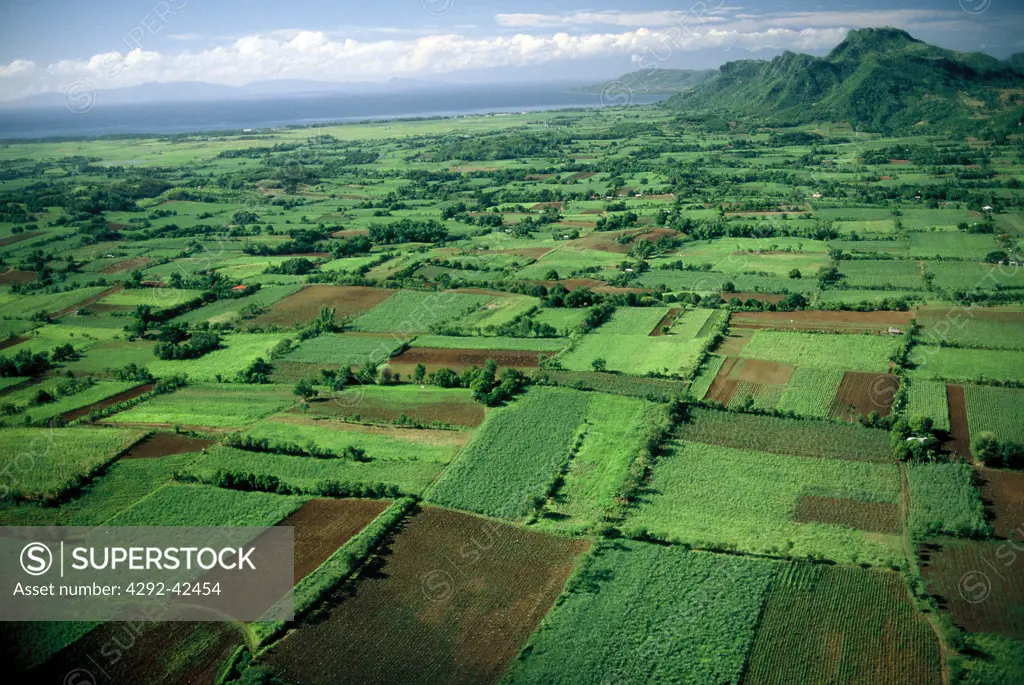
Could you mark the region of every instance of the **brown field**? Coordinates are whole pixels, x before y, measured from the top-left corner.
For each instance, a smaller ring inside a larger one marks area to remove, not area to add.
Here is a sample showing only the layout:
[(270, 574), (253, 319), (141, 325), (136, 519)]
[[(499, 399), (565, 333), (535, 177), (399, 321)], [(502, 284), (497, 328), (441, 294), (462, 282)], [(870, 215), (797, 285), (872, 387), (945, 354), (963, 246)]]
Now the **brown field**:
[(925, 619), (916, 611), (900, 574), (889, 571), (819, 564), (795, 564), (782, 572), (769, 593), (753, 643), (743, 681), (745, 685), (792, 685), (810, 683), (829, 683), (849, 685), (940, 685), (943, 681), (940, 648), (937, 638)]
[(146, 257), (138, 257), (120, 261), (116, 263), (105, 266), (99, 272), (103, 274), (110, 274), (133, 270), (139, 268), (148, 264), (151, 260)]
[(899, 507), (896, 503), (868, 502), (852, 499), (841, 499), (816, 496), (801, 496), (793, 520), (799, 523), (821, 523), (841, 525), (864, 531), (888, 534), (899, 534)]
[(445, 367), (460, 371), (476, 366), (482, 368), (489, 359), (494, 359), (499, 367), (534, 368), (539, 367), (539, 355), (544, 353), (518, 350), (485, 350), (422, 348), (410, 348), (398, 356), (391, 359), (388, 366), (401, 373), (406, 373), (406, 366), (410, 371), (420, 362), (430, 371)]
[(586, 180), (592, 177), (597, 175), (597, 172), (579, 172), (570, 177), (573, 180)]
[(332, 238), (345, 238), (361, 236), (365, 236), (369, 234), (368, 229), (349, 229), (332, 233)]
[(560, 226), (574, 228), (596, 228), (596, 222), (579, 220), (565, 220), (556, 223), (555, 225)]
[(294, 384), (304, 379), (319, 378), (321, 370), (340, 371), (347, 367), (337, 364), (329, 364), (314, 362), (288, 362), (274, 361), (271, 382), (281, 384)]
[(759, 360), (749, 359), (738, 359), (730, 371), (729, 377), (739, 381), (744, 381), (752, 383), (776, 385), (786, 385), (790, 380), (795, 370), (794, 366)]
[(652, 337), (659, 337), (664, 335), (663, 330), (662, 332), (663, 327), (671, 327), (675, 320), (683, 310), (682, 308), (672, 308), (662, 319), (648, 335)]
[(450, 166), (449, 171), (453, 173), (487, 172), (494, 172), (499, 170), (499, 167), (495, 166), (491, 166), (471, 164), (467, 164), (463, 165)]
[(64, 413), (61, 417), (62, 420), (70, 422), (89, 415), (90, 413), (133, 399), (151, 391), (155, 384), (149, 383), (128, 390), (95, 403)]
[(189, 435), (161, 432), (156, 432), (148, 438), (132, 447), (121, 459), (140, 459), (157, 458), (200, 451), (209, 446), (215, 444), (215, 440), (194, 437)]
[(899, 379), (895, 376), (887, 374), (877, 374), (846, 371), (830, 410), (833, 417), (840, 420), (852, 422), (856, 421), (858, 416), (866, 416), (873, 411), (884, 417), (891, 413), (892, 403), (900, 384)]
[(711, 401), (719, 402), (727, 405), (735, 392), (739, 381), (730, 378), (730, 374), (733, 368), (737, 364), (738, 359), (734, 357), (728, 357), (719, 371), (711, 385), (704, 399)]
[(26, 271), (15, 269), (9, 269), (0, 275), (0, 284), (4, 285), (19, 284), (23, 285), (34, 282), (37, 277), (36, 273), (30, 271)]
[(0, 239), (0, 247), (4, 247), (39, 236), (43, 234), (41, 231), (35, 231), (31, 232), (27, 232), (17, 235), (13, 235)]
[(931, 326), (940, 321), (948, 319), (954, 328), (969, 324), (973, 320), (978, 320), (986, 322), (1024, 324), (1024, 311), (1017, 309), (990, 307), (966, 307), (962, 306), (951, 308), (946, 307), (930, 308), (920, 308), (916, 315), (925, 331)]
[[(525, 257), (533, 259), (539, 259), (551, 251), (551, 248), (545, 247), (537, 247), (535, 248), (523, 248), (500, 250), (493, 250), (487, 251), (483, 254), (506, 254)], [(507, 293), (502, 294), (507, 295)]]
[(603, 215), (605, 212), (605, 210), (599, 209), (585, 209), (580, 212), (580, 214), (585, 215)]
[(550, 280), (526, 281), (527, 283), (544, 285), (545, 287), (550, 289), (556, 284), (561, 284), (568, 290), (573, 290), (581, 287), (596, 288), (604, 285), (604, 282), (596, 279), (580, 278), (574, 279), (566, 279), (558, 281)]
[(969, 632), (989, 632), (1002, 634), (1020, 640), (1024, 637), (1024, 560), (1009, 542), (985, 542), (944, 539), (921, 547), (922, 571), (928, 591), (935, 597), (941, 608), (947, 610), (958, 626)]
[(349, 499), (315, 499), (308, 502), (276, 525), (294, 527), (294, 577), (296, 582), (317, 568), (339, 548), (371, 522), (389, 506), (390, 502), (381, 500)]
[(423, 443), (427, 445), (440, 446), (462, 447), (473, 437), (469, 431), (425, 429), (392, 426), (380, 426), (334, 421), (326, 421), (297, 413), (290, 413), (272, 418), (266, 420), (276, 423), (300, 426), (312, 426), (351, 433), (360, 433), (380, 436), (392, 439)]
[(321, 307), (335, 307), (337, 318), (359, 314), (371, 309), (393, 295), (397, 291), (358, 286), (311, 285), (275, 303), (270, 310), (253, 320), (254, 325), (261, 326), (275, 325), (290, 326), (295, 323), (309, 323), (318, 316)]
[(372, 567), (321, 620), (313, 621), (290, 633), (261, 659), (292, 685), (399, 683), (495, 683), (554, 602), (571, 570), (573, 559), (590, 545), (586, 541), (555, 538), (461, 513), (429, 507), (410, 520)]
[(959, 385), (947, 385), (947, 402), (949, 407), (950, 439), (943, 447), (948, 451), (972, 462), (974, 461), (970, 445), (970, 432), (967, 417), (965, 394), (963, 386)]
[(160, 683), (164, 685), (197, 685), (215, 682), (230, 655), (243, 641), (243, 635), (229, 622), (167, 622), (163, 623), (111, 622), (100, 626), (59, 653), (18, 681), (28, 683)]
[(890, 326), (904, 331), (908, 329), (910, 320), (914, 317), (912, 312), (890, 312), (886, 311), (866, 312), (838, 311), (817, 311), (809, 310), (790, 312), (737, 312), (732, 315), (731, 324), (735, 328), (758, 329), (773, 329), (800, 331), (832, 331), (842, 333), (858, 333), (886, 331)]
[(118, 285), (107, 289), (93, 296), (88, 298), (77, 304), (49, 314), (51, 319), (56, 319), (76, 311), (81, 308), (89, 306), (108, 296), (121, 291), (122, 287)]
[(754, 331), (751, 329), (742, 330), (744, 329), (733, 330), (729, 329), (722, 343), (715, 349), (715, 353), (724, 356), (739, 356), (742, 351), (752, 338)]
[(524, 180), (533, 181), (544, 181), (553, 177), (555, 174), (547, 173), (549, 174), (528, 174), (524, 176)]
[[(336, 402), (330, 399), (320, 399), (310, 402), (304, 413), (302, 408), (296, 407), (288, 410), (288, 414), (300, 414), (315, 418), (331, 418), (348, 417), (358, 413), (360, 421), (372, 423), (386, 423), (397, 420), (402, 414), (416, 422), (423, 424), (439, 423), (470, 427), (480, 426), (485, 416), (484, 406), (468, 398), (464, 401), (447, 400), (443, 402), (429, 403), (404, 403), (394, 400), (385, 401), (361, 397), (356, 404), (344, 401)], [(357, 388), (351, 388), (341, 392), (359, 393)]]
[(0, 351), (15, 346), (31, 339), (29, 337), (21, 336), (13, 336), (0, 341)]
[(1004, 539), (1024, 541), (1024, 472), (1005, 470), (1000, 470), (978, 467), (976, 471), (979, 488), (989, 516), (989, 522), (993, 525), (996, 535)]
[(560, 210), (564, 209), (565, 202), (559, 201), (554, 201), (552, 202), (543, 202), (534, 204), (531, 208), (531, 210), (536, 211), (542, 211), (548, 208), (554, 208)]
[(734, 298), (738, 298), (745, 303), (749, 299), (753, 299), (763, 303), (767, 302), (774, 303), (780, 303), (785, 296), (781, 294), (777, 294), (754, 292), (723, 292), (719, 293), (722, 298), (726, 300)]

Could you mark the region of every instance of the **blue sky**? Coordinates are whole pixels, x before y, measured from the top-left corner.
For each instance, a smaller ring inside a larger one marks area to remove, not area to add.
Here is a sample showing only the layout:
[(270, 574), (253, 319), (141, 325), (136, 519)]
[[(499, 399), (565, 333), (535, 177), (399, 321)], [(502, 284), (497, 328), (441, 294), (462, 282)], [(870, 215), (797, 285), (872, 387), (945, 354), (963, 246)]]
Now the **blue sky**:
[(489, 0), (372, 0), (361, 2), (329, 1), (235, 0), (33, 0), (0, 6), (0, 101), (46, 92), (58, 92), (77, 80), (101, 90), (153, 82), (202, 81), (231, 85), (278, 79), (304, 79), (326, 81), (385, 81), (394, 77), (460, 81), (511, 79), (586, 80), (609, 78), (654, 61), (661, 67), (708, 68), (733, 59), (772, 56), (785, 49), (824, 54), (852, 28), (889, 25), (904, 28), (919, 38), (951, 48), (985, 51), (1000, 57), (1024, 50), (1024, 10), (1018, 0), (931, 0), (834, 4), (798, 1), (704, 0), (586, 0), (582, 3), (523, 0), (514, 4)]

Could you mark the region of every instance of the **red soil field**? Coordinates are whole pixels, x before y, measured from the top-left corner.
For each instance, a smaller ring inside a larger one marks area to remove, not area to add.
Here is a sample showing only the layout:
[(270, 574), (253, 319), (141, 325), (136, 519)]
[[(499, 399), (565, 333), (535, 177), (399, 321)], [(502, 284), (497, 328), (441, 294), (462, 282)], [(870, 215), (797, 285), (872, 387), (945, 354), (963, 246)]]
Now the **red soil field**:
[(17, 345), (30, 339), (30, 338), (23, 336), (14, 336), (0, 341), (0, 351)]
[(555, 202), (543, 202), (534, 204), (531, 208), (531, 210), (536, 211), (542, 211), (548, 208), (554, 208), (559, 210), (563, 210), (565, 202), (557, 201)]
[(142, 623), (110, 622), (100, 626), (62, 651), (18, 681), (41, 683), (160, 683), (164, 685), (196, 685), (215, 681), (228, 658), (243, 641), (243, 635), (229, 622), (184, 622)]
[(567, 220), (558, 222), (554, 225), (575, 228), (595, 228), (597, 222), (580, 220)]
[(15, 269), (9, 269), (0, 275), (0, 284), (6, 285), (15, 284), (25, 284), (34, 282), (37, 277), (36, 273), (30, 271), (26, 271)]
[(989, 521), (995, 529), (995, 534), (1002, 538), (1013, 540), (1024, 541), (1024, 472), (977, 467), (976, 471), (978, 485), (989, 516)]
[(349, 229), (332, 233), (332, 238), (346, 238), (360, 236), (365, 236), (369, 234), (368, 229)]
[[(440, 423), (471, 427), (479, 426), (483, 421), (485, 414), (483, 405), (468, 399), (463, 402), (449, 400), (444, 402), (428, 403), (421, 402), (404, 404), (361, 397), (356, 404), (344, 401), (336, 402), (330, 399), (320, 399), (309, 402), (304, 415), (311, 417), (348, 417), (358, 413), (360, 421), (372, 423), (387, 423), (397, 420), (403, 414), (410, 419), (422, 424)], [(289, 410), (290, 415), (303, 413), (303, 408), (296, 407)], [(359, 393), (357, 388), (350, 388), (341, 392)]]
[(856, 421), (858, 416), (866, 416), (873, 411), (884, 417), (891, 413), (893, 400), (899, 388), (899, 378), (888, 374), (876, 374), (846, 371), (831, 408), (831, 415), (840, 420), (852, 422)]
[(524, 176), (524, 180), (533, 181), (543, 181), (554, 177), (554, 174), (528, 174)]
[(155, 385), (151, 383), (136, 387), (100, 401), (72, 411), (64, 413), (61, 417), (64, 421), (70, 422), (89, 415), (90, 413), (133, 399), (151, 391)]
[(88, 298), (77, 304), (50, 314), (50, 319), (56, 319), (76, 311), (81, 308), (86, 307), (108, 296), (121, 291), (121, 286), (114, 286), (103, 291), (93, 296)]
[(336, 318), (362, 313), (371, 309), (393, 295), (397, 291), (359, 286), (311, 285), (277, 302), (269, 311), (253, 320), (254, 325), (261, 326), (273, 325), (290, 326), (295, 323), (309, 323), (318, 316), (321, 307), (334, 307), (336, 311)]
[(800, 523), (822, 523), (843, 525), (859, 530), (887, 534), (899, 534), (899, 505), (895, 503), (875, 502), (867, 502), (851, 499), (840, 499), (815, 496), (802, 496), (798, 502), (793, 521)]
[(573, 180), (585, 180), (597, 175), (597, 172), (579, 172), (570, 177)]
[(99, 273), (110, 274), (136, 269), (148, 264), (151, 260), (146, 257), (140, 257), (136, 258), (128, 259), (112, 264), (108, 265), (101, 269)]
[(525, 257), (533, 259), (539, 259), (551, 251), (550, 247), (539, 247), (535, 248), (523, 248), (500, 250), (483, 251), (482, 255), (493, 254), (506, 254)]
[(684, 310), (681, 308), (672, 308), (662, 319), (649, 334), (650, 337), (659, 337), (664, 335), (663, 330), (662, 332), (663, 327), (671, 327), (677, 316)]
[(279, 522), (279, 526), (294, 526), (294, 576), (296, 583), (317, 568), (339, 548), (371, 522), (389, 506), (390, 502), (381, 500), (347, 499), (315, 499), (309, 501), (291, 515)]
[(327, 615), (292, 632), (262, 657), (272, 670), (294, 685), (400, 683), (495, 683), (556, 599), (572, 567), (573, 559), (590, 545), (587, 541), (556, 538), (462, 513), (429, 507), (409, 520), (385, 552)]
[(4, 247), (42, 235), (42, 232), (38, 231), (26, 232), (21, 234), (13, 235), (0, 239), (0, 247)]
[(940, 608), (947, 610), (958, 626), (969, 632), (992, 632), (1024, 640), (1024, 576), (1020, 551), (1015, 551), (1010, 542), (987, 542), (944, 539), (940, 542), (923, 545), (920, 554), (923, 574), (928, 591), (937, 599)]
[(535, 368), (539, 366), (539, 352), (516, 350), (485, 350), (422, 348), (410, 348), (400, 355), (391, 359), (388, 365), (397, 371), (399, 367), (414, 367), (419, 363), (425, 364), (429, 371), (444, 367), (460, 370), (476, 366), (482, 368), (489, 359), (494, 359), (500, 367)]
[(800, 331), (834, 331), (844, 333), (857, 333), (885, 331), (891, 327), (906, 331), (913, 316), (913, 312), (895, 312), (881, 311), (871, 312), (819, 311), (810, 310), (791, 312), (735, 312), (731, 319), (731, 325), (736, 328), (755, 329), (776, 329)]
[(746, 359), (738, 359), (730, 371), (729, 377), (738, 381), (744, 381), (761, 384), (780, 385), (787, 385), (795, 370), (793, 366), (760, 360)]
[(216, 441), (209, 439), (205, 439), (183, 434), (157, 432), (142, 442), (136, 444), (120, 459), (140, 459), (157, 458), (200, 451), (206, 447), (213, 445)]
[(730, 374), (739, 359), (732, 357), (726, 359), (711, 385), (704, 399), (721, 403), (727, 405), (735, 392), (739, 381), (729, 378)]
[(724, 356), (739, 356), (745, 347), (753, 337), (753, 329), (744, 330), (742, 329), (732, 330), (730, 329), (722, 343), (715, 349), (715, 353)]
[(945, 450), (964, 458), (973, 463), (973, 456), (970, 445), (970, 432), (967, 415), (965, 395), (963, 386), (957, 385), (947, 385), (947, 401), (949, 408), (950, 434), (950, 440), (942, 446)]
[(777, 294), (754, 292), (720, 292), (720, 295), (723, 299), (728, 300), (734, 298), (738, 298), (745, 303), (749, 299), (753, 299), (763, 303), (767, 302), (774, 303), (781, 302), (784, 297), (782, 294)]

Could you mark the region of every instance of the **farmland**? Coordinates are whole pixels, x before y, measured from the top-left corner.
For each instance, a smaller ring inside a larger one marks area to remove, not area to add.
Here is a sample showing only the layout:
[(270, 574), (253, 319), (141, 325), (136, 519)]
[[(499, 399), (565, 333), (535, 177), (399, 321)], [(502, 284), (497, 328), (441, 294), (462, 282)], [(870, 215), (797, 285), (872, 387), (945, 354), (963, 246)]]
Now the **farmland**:
[[(859, 33), (829, 66), (800, 57), (748, 63), (738, 104), (761, 103), (756, 117), (715, 107), (705, 90), (678, 92), (659, 104), (469, 115), (229, 130), (0, 141), (0, 524), (7, 526), (282, 526), (296, 529), (294, 621), (147, 625), (127, 636), (137, 645), (97, 680), (234, 685), (366, 683), (887, 683), (967, 685), (1021, 681), (1021, 598), (1016, 546), (1024, 539), (1024, 402), (1024, 197), (1016, 80), (983, 97), (966, 85), (976, 69), (1010, 82), (1015, 66), (913, 43), (915, 69), (895, 70), (889, 57), (854, 89), (860, 104), (914, 89), (919, 106), (904, 122), (893, 109), (868, 122), (828, 98), (779, 113), (764, 103), (804, 97), (807, 73), (833, 77), (909, 45), (900, 32)], [(125, 623), (3, 623), (1, 652), (18, 682), (59, 681), (121, 634)], [(950, 66), (970, 113), (943, 129), (948, 79), (929, 80), (930, 70)], [(899, 89), (880, 82), (890, 73), (906, 76)], [(989, 13), (961, 19), (998, 26)], [(810, 121), (828, 109), (842, 121)]]

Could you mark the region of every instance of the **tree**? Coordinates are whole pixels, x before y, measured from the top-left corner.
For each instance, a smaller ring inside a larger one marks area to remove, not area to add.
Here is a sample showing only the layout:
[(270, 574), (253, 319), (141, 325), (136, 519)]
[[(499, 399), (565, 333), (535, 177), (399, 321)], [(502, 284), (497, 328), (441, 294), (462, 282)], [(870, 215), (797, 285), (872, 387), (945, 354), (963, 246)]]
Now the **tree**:
[(607, 368), (606, 360), (602, 358), (595, 358), (591, 363), (592, 371), (599, 372), (606, 372)]
[(594, 294), (589, 288), (583, 287), (573, 289), (565, 298), (565, 306), (572, 308), (578, 308), (589, 307), (594, 301)]
[(794, 279), (801, 279), (802, 275), (800, 270), (793, 268), (789, 273), (789, 278)]
[(273, 371), (273, 366), (261, 357), (256, 359), (243, 371), (239, 373), (239, 379), (242, 383), (251, 384), (268, 384), (270, 381), (270, 375)]
[(418, 384), (423, 384), (424, 380), (426, 376), (426, 369), (425, 365), (421, 363), (417, 363), (413, 376), (414, 382)]
[(299, 397), (303, 400), (307, 402), (318, 396), (319, 392), (315, 385), (314, 381), (310, 379), (303, 379), (298, 382), (293, 390), (293, 394)]

